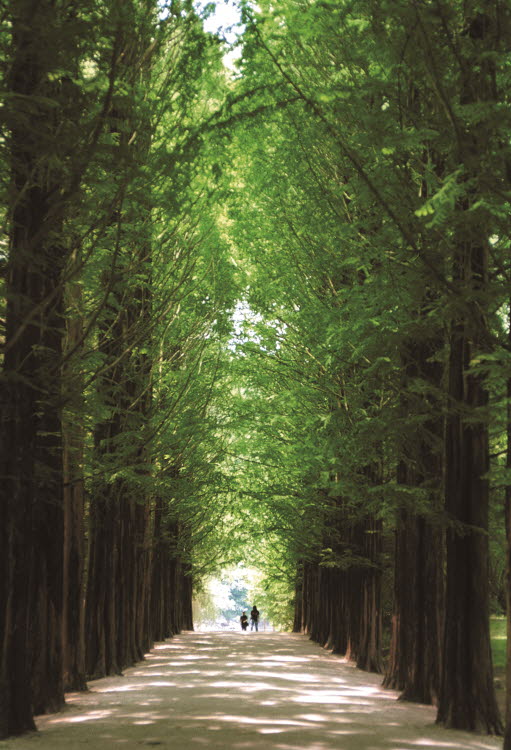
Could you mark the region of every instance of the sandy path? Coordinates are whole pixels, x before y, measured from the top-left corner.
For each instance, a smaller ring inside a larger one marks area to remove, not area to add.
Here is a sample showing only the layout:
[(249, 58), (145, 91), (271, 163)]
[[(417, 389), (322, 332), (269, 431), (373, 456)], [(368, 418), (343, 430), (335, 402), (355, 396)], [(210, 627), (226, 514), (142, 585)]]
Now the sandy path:
[(156, 647), (143, 662), (127, 670), (124, 675), (90, 682), (90, 692), (69, 695), (65, 712), (38, 718), (40, 732), (0, 743), (0, 750), (73, 750), (86, 746), (92, 750), (111, 748), (126, 750), (149, 746), (181, 750), (223, 749), (245, 750), (488, 750), (502, 747), (502, 740), (442, 729), (434, 725), (435, 709), (428, 707), (397, 702), (395, 692), (380, 689), (380, 677), (359, 671), (300, 635), (222, 632), (218, 633), (186, 633)]

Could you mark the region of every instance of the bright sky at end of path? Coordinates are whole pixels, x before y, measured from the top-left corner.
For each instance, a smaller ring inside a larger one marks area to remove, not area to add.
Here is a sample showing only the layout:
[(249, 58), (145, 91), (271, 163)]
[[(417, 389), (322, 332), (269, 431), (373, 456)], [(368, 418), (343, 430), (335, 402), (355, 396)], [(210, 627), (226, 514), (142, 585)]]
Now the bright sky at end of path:
[(363, 672), (299, 634), (220, 632), (212, 633), (188, 632), (158, 644), (145, 660), (125, 670), (122, 675), (89, 682), (89, 692), (69, 694), (67, 710), (58, 714), (36, 717), (40, 732), (0, 742), (0, 750), (80, 750), (85, 746), (90, 750), (135, 750), (153, 746), (171, 750), (355, 750), (496, 750), (502, 746), (502, 739), (442, 728), (435, 724), (436, 708), (397, 700), (399, 693), (381, 688), (381, 675)]

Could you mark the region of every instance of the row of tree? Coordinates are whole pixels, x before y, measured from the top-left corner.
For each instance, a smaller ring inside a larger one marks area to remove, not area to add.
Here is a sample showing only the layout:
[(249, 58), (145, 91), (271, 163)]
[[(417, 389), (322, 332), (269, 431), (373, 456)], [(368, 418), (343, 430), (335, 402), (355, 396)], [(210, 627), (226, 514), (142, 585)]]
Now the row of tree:
[(219, 343), (233, 292), (231, 274), (215, 224), (214, 142), (206, 153), (200, 134), (226, 92), (217, 39), (206, 34), (191, 2), (10, 0), (1, 19), (2, 69), (5, 96), (2, 146), (4, 246), (2, 250), (3, 335), (0, 537), (0, 738), (34, 729), (33, 714), (61, 709), (66, 689), (84, 689), (86, 680), (117, 672), (140, 658), (155, 642), (192, 625), (192, 550), (195, 537), (199, 548), (212, 520), (200, 504), (217, 448), (211, 438), (213, 421), (207, 413), (217, 379)]
[[(505, 496), (509, 507), (509, 173), (509, 11), (500, 1), (387, 0), (261, 0), (257, 15), (244, 3), (239, 71), (230, 78), (221, 65), (217, 38), (205, 34), (191, 2), (10, 0), (1, 31), (5, 105), (3, 212), (8, 244), (3, 265), (4, 333), (0, 531), (0, 737), (32, 729), (34, 713), (60, 708), (65, 687), (84, 688), (86, 678), (116, 672), (140, 657), (154, 641), (191, 625), (191, 587), (202, 575), (242, 559), (265, 567), (276, 618), (287, 619), (294, 597), (294, 626), (368, 670), (385, 671), (385, 682), (409, 699), (438, 702), (438, 720), (458, 728), (502, 732), (493, 687), (488, 621), (489, 512), (497, 519)], [(388, 664), (384, 664), (386, 630), (391, 630)]]
[(259, 14), (246, 9), (241, 90), (258, 91), (259, 119), (241, 119), (232, 148), (234, 173), (244, 189), (231, 192), (232, 229), (246, 273), (246, 297), (252, 312), (245, 316), (245, 332), (238, 344), (245, 381), (239, 409), (250, 415), (238, 437), (238, 458), (257, 462), (259, 468), (243, 470), (258, 508), (252, 532), (273, 560), (273, 577), (297, 575), (295, 628), (355, 660), (364, 669), (382, 671), (382, 624), (389, 585), (393, 588), (392, 630), (384, 684), (403, 691), (403, 698), (438, 703), (438, 720), (453, 727), (500, 734), (503, 728), (495, 700), (489, 634), (489, 511), (503, 522), (504, 498), (509, 504), (509, 215), (511, 159), (508, 61), (511, 24), (509, 9), (499, 2), (390, 2), (261, 2)]

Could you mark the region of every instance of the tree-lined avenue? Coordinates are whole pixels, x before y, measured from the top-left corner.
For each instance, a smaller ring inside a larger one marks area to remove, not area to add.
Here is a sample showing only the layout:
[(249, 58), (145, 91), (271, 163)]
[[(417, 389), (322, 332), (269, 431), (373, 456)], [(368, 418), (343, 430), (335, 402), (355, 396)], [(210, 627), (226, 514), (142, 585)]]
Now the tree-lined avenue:
[(501, 0), (242, 0), (217, 4), (241, 21), (231, 33), (216, 30), (231, 14), (207, 20), (213, 5), (193, 0), (5, 0), (0, 18), (0, 345), (0, 740), (33, 731), (37, 717), (63, 709), (66, 691), (85, 691), (91, 681), (124, 673), (155, 645), (193, 628), (193, 600), (204, 599), (210, 581), (243, 564), (261, 573), (250, 595), (276, 628), (304, 635), (410, 701), (434, 706), (436, 723), (446, 728), (499, 736), (511, 750), (511, 637), (506, 717), (497, 700), (489, 614), (503, 616), (511, 593), (511, 7)]

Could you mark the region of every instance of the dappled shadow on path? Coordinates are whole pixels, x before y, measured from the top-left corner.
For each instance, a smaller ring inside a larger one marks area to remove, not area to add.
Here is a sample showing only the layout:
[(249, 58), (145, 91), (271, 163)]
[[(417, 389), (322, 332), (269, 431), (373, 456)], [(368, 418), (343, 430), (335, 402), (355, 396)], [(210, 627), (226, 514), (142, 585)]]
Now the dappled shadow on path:
[(72, 750), (86, 744), (90, 749), (157, 747), (184, 750), (218, 749), (249, 750), (421, 750), (493, 750), (501, 745), (498, 739), (445, 730), (434, 725), (435, 709), (396, 701), (397, 693), (380, 688), (380, 677), (363, 673), (312, 643), (304, 636), (287, 634), (222, 632), (218, 633), (188, 633), (156, 646), (143, 662), (127, 670), (123, 677), (113, 677), (92, 682), (88, 693), (70, 695), (64, 713), (38, 719), (41, 734), (0, 744), (0, 748), (19, 750), (36, 746), (42, 750), (57, 748)]

